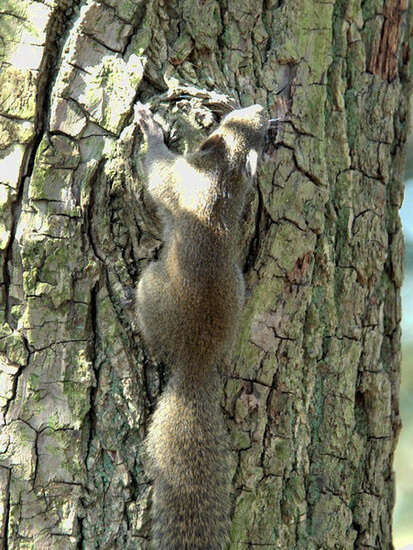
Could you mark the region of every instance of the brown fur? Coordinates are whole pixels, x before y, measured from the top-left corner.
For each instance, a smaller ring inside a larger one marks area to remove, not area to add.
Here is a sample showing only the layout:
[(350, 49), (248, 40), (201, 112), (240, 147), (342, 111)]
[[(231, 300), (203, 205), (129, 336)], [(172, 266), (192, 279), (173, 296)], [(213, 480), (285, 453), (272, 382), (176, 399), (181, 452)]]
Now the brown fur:
[(137, 300), (139, 322), (145, 342), (155, 356), (171, 367), (171, 377), (154, 413), (146, 443), (150, 473), (154, 480), (153, 515), (153, 545), (156, 550), (221, 550), (228, 541), (229, 517), (229, 484), (226, 435), (219, 403), (219, 381), (217, 366), (229, 352), (236, 332), (244, 295), (244, 286), (241, 272), (235, 261), (238, 225), (242, 211), (247, 184), (243, 171), (254, 173), (257, 155), (262, 149), (267, 126), (262, 107), (257, 105), (234, 111), (226, 116), (218, 128), (194, 153), (184, 157), (173, 154), (164, 144), (162, 131), (153, 119), (148, 108), (139, 103), (134, 113), (149, 145), (145, 161), (148, 177), (147, 188), (162, 217), (164, 246), (159, 260), (150, 264), (143, 273), (138, 285)]

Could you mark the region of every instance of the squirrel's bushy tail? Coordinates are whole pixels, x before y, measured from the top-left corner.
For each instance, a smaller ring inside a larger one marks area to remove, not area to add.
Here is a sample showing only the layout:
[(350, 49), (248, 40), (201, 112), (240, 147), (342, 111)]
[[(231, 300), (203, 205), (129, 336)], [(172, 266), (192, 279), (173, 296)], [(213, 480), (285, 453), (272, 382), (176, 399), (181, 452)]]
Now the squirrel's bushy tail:
[(218, 396), (217, 385), (210, 380), (200, 384), (200, 380), (183, 379), (178, 373), (173, 375), (159, 401), (150, 426), (146, 443), (149, 471), (154, 480), (154, 488), (152, 509), (153, 527), (153, 548), (157, 550), (220, 550), (226, 547), (229, 523), (229, 488), (227, 456), (228, 450), (225, 431)]

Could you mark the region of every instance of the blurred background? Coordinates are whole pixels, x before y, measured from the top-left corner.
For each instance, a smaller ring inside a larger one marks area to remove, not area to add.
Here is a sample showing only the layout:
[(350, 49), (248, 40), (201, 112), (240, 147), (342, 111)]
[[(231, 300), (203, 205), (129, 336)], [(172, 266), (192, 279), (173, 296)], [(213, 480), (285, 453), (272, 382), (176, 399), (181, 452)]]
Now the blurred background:
[(402, 375), (400, 401), (403, 426), (396, 452), (394, 468), (396, 473), (396, 502), (393, 526), (394, 544), (395, 550), (413, 550), (413, 131), (413, 110), (412, 110), (410, 138), (407, 145), (406, 187), (403, 205), (400, 212), (405, 235), (405, 274), (402, 295)]

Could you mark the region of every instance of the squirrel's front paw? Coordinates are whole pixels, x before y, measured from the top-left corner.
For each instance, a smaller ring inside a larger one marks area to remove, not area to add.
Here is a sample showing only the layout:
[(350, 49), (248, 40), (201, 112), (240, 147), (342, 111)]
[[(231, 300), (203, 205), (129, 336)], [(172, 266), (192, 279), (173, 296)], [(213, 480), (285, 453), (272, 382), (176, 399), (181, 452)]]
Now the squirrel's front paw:
[(162, 129), (159, 125), (154, 119), (152, 113), (147, 105), (137, 102), (134, 107), (134, 118), (135, 122), (139, 125), (143, 133), (147, 139), (159, 139), (163, 141), (163, 133)]

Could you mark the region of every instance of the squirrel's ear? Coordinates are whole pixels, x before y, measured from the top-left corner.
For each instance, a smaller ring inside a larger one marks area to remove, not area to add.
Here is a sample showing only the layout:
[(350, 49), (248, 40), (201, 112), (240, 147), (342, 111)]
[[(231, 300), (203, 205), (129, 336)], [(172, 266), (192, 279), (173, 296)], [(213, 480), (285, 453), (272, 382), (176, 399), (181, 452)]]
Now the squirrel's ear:
[(258, 157), (258, 153), (255, 149), (251, 149), (246, 156), (245, 171), (248, 177), (252, 178), (255, 176), (257, 169)]
[(221, 136), (217, 134), (213, 134), (204, 141), (199, 148), (199, 151), (201, 151), (205, 153), (211, 153), (217, 151), (222, 148), (223, 142), (222, 136)]

